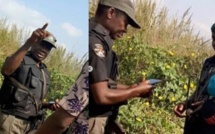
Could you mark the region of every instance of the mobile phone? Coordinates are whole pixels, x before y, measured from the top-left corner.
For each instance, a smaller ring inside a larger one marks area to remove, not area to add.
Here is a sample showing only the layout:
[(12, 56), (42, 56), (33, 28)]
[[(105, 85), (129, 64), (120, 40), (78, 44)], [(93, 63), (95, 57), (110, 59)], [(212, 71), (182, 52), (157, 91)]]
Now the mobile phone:
[(55, 101), (49, 101), (48, 104), (53, 105), (51, 104), (55, 104)]
[(154, 85), (155, 85), (162, 82), (162, 80), (156, 79), (149, 79), (149, 84)]

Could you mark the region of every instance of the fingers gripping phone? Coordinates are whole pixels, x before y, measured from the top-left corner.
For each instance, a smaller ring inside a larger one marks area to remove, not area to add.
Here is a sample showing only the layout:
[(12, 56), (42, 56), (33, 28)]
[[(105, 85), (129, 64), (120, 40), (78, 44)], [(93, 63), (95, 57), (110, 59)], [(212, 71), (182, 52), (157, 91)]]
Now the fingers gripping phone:
[(48, 101), (50, 102), (46, 102), (43, 104), (43, 108), (49, 108), (53, 106), (54, 103), (55, 105), (55, 101)]
[(162, 80), (156, 79), (149, 79), (149, 84), (154, 85), (155, 85), (162, 82)]

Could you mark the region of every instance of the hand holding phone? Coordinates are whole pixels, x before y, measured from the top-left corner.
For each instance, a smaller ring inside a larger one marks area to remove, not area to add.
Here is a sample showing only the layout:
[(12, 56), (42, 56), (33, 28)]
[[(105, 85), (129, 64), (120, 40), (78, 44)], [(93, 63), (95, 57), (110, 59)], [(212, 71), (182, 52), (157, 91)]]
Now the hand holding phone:
[(55, 101), (51, 101), (47, 102), (47, 107), (45, 107), (51, 110), (54, 111), (60, 107), (57, 103), (59, 100), (57, 98)]

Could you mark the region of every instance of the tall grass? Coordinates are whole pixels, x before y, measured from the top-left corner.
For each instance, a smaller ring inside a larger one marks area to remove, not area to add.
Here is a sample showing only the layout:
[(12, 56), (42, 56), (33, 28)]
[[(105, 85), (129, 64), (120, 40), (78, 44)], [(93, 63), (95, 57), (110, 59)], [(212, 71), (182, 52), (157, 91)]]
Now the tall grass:
[[(207, 40), (203, 40), (198, 34), (194, 34), (193, 30), (194, 28), (193, 24), (192, 23), (192, 15), (189, 14), (190, 9), (187, 9), (184, 13), (180, 19), (179, 16), (177, 16), (169, 17), (168, 13), (168, 9), (165, 6), (161, 8), (158, 8), (157, 3), (147, 0), (137, 0), (136, 2), (135, 0), (137, 12), (137, 19), (140, 23), (142, 27), (141, 31), (140, 29), (139, 37), (143, 39), (143, 41), (152, 46), (158, 46), (166, 49), (169, 50), (175, 51), (175, 53), (182, 55), (186, 55), (190, 54), (190, 51), (196, 52), (196, 53), (200, 54), (204, 52), (209, 52), (207, 51), (211, 48), (207, 48), (208, 42)], [(202, 47), (206, 48), (202, 51)]]
[(57, 70), (63, 74), (65, 75), (69, 75), (74, 76), (78, 75), (79, 72), (85, 60), (85, 57), (84, 57), (81, 59), (79, 59), (76, 57), (74, 52), (67, 52), (65, 48), (59, 45), (58, 44), (57, 49), (53, 49), (50, 54), (45, 61), (45, 62), (49, 68)]
[[(136, 36), (142, 44), (147, 44), (153, 47), (157, 47), (158, 46), (167, 50), (170, 50), (179, 55), (184, 55), (186, 56), (193, 52), (199, 55), (205, 53), (209, 54), (212, 52), (210, 45), (208, 45), (210, 40), (204, 40), (199, 34), (195, 34), (193, 30), (194, 26), (192, 23), (192, 16), (189, 11), (191, 9), (187, 9), (184, 13), (182, 17), (177, 16), (177, 14), (174, 16), (169, 16), (168, 10), (165, 6), (159, 7), (157, 3), (153, 1), (149, 0), (133, 0), (135, 5), (136, 13), (136, 18), (141, 25), (141, 29), (137, 30), (130, 27), (127, 34), (127, 38), (128, 37)], [(89, 9), (90, 9), (89, 14), (90, 17), (94, 16), (98, 0), (90, 0)]]
[(7, 58), (5, 57), (11, 54), (16, 50), (17, 50), (20, 45), (23, 31), (18, 29), (16, 25), (9, 25), (9, 23), (8, 23), (6, 18), (0, 18), (0, 58), (2, 59)]

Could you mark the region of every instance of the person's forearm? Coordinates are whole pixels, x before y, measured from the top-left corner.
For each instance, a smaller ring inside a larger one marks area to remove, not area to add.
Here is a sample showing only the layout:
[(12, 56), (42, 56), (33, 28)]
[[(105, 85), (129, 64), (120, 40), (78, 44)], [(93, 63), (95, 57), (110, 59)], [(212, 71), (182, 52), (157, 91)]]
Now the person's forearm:
[(56, 120), (56, 118), (55, 120), (52, 116), (51, 118), (52, 114), (51, 116), (47, 118), (47, 119), (38, 130), (35, 134), (60, 134), (65, 131), (66, 128), (61, 127), (57, 127), (56, 122), (57, 124)]
[(32, 42), (29, 40), (27, 40), (24, 45), (15, 52), (12, 56), (8, 57), (3, 65), (2, 69), (1, 70), (2, 74), (6, 75), (10, 75), (11, 74), (18, 68), (27, 52), (29, 49), (31, 45), (30, 43)]
[(97, 98), (96, 103), (100, 104), (101, 105), (110, 105), (115, 104), (126, 101), (127, 100), (134, 97), (137, 97), (141, 94), (138, 92), (134, 88), (132, 89), (123, 90), (119, 89), (105, 89), (103, 90), (108, 90), (107, 92), (101, 95), (96, 96), (95, 94), (94, 98)]
[(128, 89), (130, 86), (117, 83), (117, 89)]
[(105, 98), (106, 100), (105, 99), (106, 104), (115, 104), (126, 101), (127, 100), (131, 98), (139, 96), (139, 93), (135, 91), (137, 90), (132, 89), (122, 90), (120, 89), (114, 90), (108, 89), (111, 90), (106, 96)]
[(74, 118), (75, 117), (73, 117), (67, 113), (66, 112), (66, 111), (61, 108), (58, 109), (58, 110), (48, 117), (38, 130), (35, 134), (60, 134), (65, 131), (68, 126), (73, 122)]

